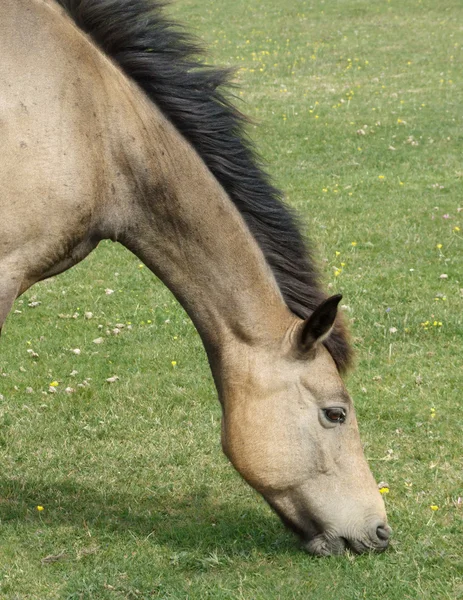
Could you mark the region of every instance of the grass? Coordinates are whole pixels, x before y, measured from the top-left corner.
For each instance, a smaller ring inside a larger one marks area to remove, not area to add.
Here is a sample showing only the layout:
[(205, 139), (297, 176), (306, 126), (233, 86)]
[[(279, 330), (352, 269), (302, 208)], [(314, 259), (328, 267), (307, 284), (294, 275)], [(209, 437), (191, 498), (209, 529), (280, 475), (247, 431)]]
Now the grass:
[(317, 249), (328, 288), (343, 292), (357, 353), (357, 365), (347, 382), (356, 404), (366, 454), (376, 478), (390, 484), (386, 502), (395, 539), (385, 555), (315, 559), (305, 555), (260, 498), (243, 483), (219, 451), (220, 411), (200, 340), (188, 318), (164, 286), (123, 249), (106, 242), (82, 264), (58, 278), (37, 285), (17, 301), (1, 341), (0, 370), (0, 599), (10, 600), (187, 598), (192, 599), (463, 599), (462, 376), (463, 253), (462, 168), (462, 5), (458, 0), (346, 1), (298, 0), (178, 0), (169, 10), (199, 33), (210, 48), (209, 62), (238, 66), (239, 105), (259, 123), (249, 129), (277, 184), (286, 192), (288, 202), (300, 212), (303, 227)]

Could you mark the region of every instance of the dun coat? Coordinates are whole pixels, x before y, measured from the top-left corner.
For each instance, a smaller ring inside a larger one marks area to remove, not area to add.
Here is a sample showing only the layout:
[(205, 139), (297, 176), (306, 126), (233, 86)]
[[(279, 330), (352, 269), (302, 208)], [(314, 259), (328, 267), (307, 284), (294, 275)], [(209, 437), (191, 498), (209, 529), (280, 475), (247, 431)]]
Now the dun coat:
[(388, 545), (389, 532), (383, 502), (363, 454), (354, 409), (340, 375), (350, 361), (350, 347), (337, 307), (341, 296), (326, 297), (320, 287), (316, 269), (293, 216), (265, 174), (243, 130), (243, 119), (221, 90), (228, 72), (199, 65), (194, 55), (198, 49), (190, 37), (166, 19), (158, 3), (145, 0), (4, 0), (0, 4), (0, 307), (0, 329), (16, 297), (38, 281), (68, 269), (86, 257), (103, 238), (119, 242), (138, 256), (171, 290), (190, 315), (205, 345), (223, 411), (222, 442), (224, 451), (243, 478), (261, 494), (289, 527), (299, 534), (307, 551), (319, 555), (353, 551), (382, 550)]

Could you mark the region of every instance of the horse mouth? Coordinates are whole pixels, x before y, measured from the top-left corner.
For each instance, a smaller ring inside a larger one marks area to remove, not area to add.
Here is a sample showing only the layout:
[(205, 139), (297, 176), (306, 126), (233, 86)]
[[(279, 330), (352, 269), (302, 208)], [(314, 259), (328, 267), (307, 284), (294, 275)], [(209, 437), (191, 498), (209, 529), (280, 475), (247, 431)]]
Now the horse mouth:
[(321, 557), (326, 556), (343, 554), (347, 548), (347, 540), (341, 537), (331, 538), (322, 533), (311, 538), (311, 539), (304, 541), (304, 549), (310, 554)]
[(304, 541), (304, 549), (310, 554), (321, 557), (325, 556), (338, 555), (342, 554), (348, 550), (356, 554), (363, 554), (369, 552), (384, 552), (388, 545), (376, 546), (369, 544), (357, 539), (348, 539), (344, 537), (332, 537), (322, 533)]
[(355, 554), (363, 554), (369, 552), (382, 552), (387, 549), (388, 543), (387, 538), (380, 539), (375, 543), (367, 538), (365, 541), (358, 539), (334, 535), (326, 532), (321, 524), (316, 520), (312, 518), (305, 518), (303, 527), (298, 523), (284, 514), (283, 511), (272, 502), (267, 499), (267, 501), (280, 518), (285, 526), (296, 534), (302, 540), (302, 548), (310, 554), (319, 557), (335, 555), (341, 555), (347, 551), (351, 551)]

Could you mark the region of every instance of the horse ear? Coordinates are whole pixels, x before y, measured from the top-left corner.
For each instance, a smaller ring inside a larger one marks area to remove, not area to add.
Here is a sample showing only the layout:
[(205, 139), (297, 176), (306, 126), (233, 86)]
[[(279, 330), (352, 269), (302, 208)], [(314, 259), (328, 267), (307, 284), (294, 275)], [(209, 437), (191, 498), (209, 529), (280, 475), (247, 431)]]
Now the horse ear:
[(306, 354), (317, 344), (323, 341), (331, 332), (336, 318), (338, 305), (343, 296), (338, 294), (328, 298), (319, 305), (308, 319), (303, 322), (300, 329), (297, 343), (299, 352)]

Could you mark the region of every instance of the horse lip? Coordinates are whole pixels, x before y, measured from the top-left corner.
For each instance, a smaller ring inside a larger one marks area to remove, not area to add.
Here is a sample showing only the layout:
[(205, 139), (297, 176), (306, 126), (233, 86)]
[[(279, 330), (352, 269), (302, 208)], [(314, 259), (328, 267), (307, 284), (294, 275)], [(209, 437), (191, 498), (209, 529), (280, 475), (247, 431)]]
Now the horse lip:
[(337, 537), (331, 538), (322, 533), (312, 537), (312, 538), (305, 540), (304, 549), (310, 554), (321, 557), (326, 556), (343, 554), (347, 547), (347, 542), (345, 538), (341, 537)]
[(305, 518), (303, 528), (297, 523), (289, 518), (272, 502), (266, 499), (270, 506), (278, 515), (285, 525), (301, 538), (303, 549), (315, 556), (320, 556), (339, 555), (349, 550), (357, 554), (362, 554), (368, 552), (383, 552), (388, 546), (388, 541), (370, 542), (365, 542), (359, 539), (345, 537), (326, 533), (325, 529), (314, 518)]
[(351, 551), (356, 554), (360, 554), (368, 552), (374, 550), (373, 547), (365, 543), (360, 540), (344, 538), (347, 548)]
[(347, 548), (356, 554), (361, 554), (369, 552), (381, 553), (385, 551), (388, 547), (389, 543), (388, 541), (382, 541), (379, 543), (366, 542), (359, 539), (344, 538)]
[(383, 552), (388, 548), (388, 543), (380, 544), (375, 544), (367, 543), (359, 539), (347, 538), (342, 536), (336, 537), (330, 537), (323, 533), (311, 537), (307, 537), (304, 541), (304, 549), (311, 554), (317, 556), (321, 556), (338, 555), (343, 553), (348, 550), (356, 554), (363, 554), (369, 552)]

